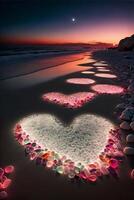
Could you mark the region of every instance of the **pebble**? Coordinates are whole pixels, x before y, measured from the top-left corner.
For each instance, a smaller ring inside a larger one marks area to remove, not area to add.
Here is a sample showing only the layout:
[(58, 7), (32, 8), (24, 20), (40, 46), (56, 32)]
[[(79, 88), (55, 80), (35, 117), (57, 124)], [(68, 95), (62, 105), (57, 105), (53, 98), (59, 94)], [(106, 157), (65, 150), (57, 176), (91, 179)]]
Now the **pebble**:
[(109, 163), (111, 168), (115, 169), (118, 168), (119, 164), (118, 160), (117, 160), (113, 158), (114, 159), (110, 159)]
[(70, 172), (68, 175), (69, 178), (71, 179), (75, 177), (75, 173), (74, 172)]
[(123, 150), (126, 155), (134, 155), (134, 148), (130, 147), (125, 147), (124, 150)]
[(130, 126), (133, 131), (134, 129), (134, 121), (130, 123)]
[(5, 173), (9, 174), (13, 172), (14, 170), (14, 166), (10, 165), (8, 166), (6, 166), (4, 170), (5, 172)]
[(63, 174), (64, 172), (64, 170), (62, 166), (58, 166), (56, 169), (56, 172), (60, 174)]
[(50, 160), (51, 161), (48, 161), (46, 162), (46, 166), (49, 168), (53, 167), (54, 163), (54, 162)]
[(4, 174), (4, 171), (1, 167), (0, 169), (0, 176), (1, 178)]
[(120, 128), (126, 130), (130, 130), (131, 128), (129, 123), (125, 121), (124, 121), (120, 124)]
[(96, 182), (97, 178), (97, 176), (95, 175), (91, 175), (93, 174), (90, 175), (87, 177), (89, 181), (94, 182)]
[(130, 120), (131, 118), (129, 114), (125, 114), (124, 111), (123, 111), (120, 116), (119, 118), (122, 120)]
[(133, 179), (134, 181), (134, 169), (132, 169), (131, 174), (131, 179)]
[(0, 199), (4, 199), (8, 197), (8, 195), (6, 191), (1, 191), (0, 194)]
[(134, 90), (134, 83), (131, 83), (128, 87), (128, 91), (131, 92), (133, 92)]
[(133, 122), (134, 120), (134, 116), (133, 116), (131, 121)]
[(124, 103), (120, 103), (122, 104), (118, 104), (116, 107), (117, 110), (122, 110), (126, 108), (126, 104)]
[(134, 115), (134, 108), (132, 107), (127, 107), (122, 113), (120, 117), (120, 119), (125, 120), (129, 120), (130, 121)]
[(127, 134), (126, 141), (129, 142), (134, 142), (134, 134), (129, 134), (128, 136)]
[(2, 185), (3, 189), (4, 189), (8, 188), (12, 181), (10, 180), (12, 179), (7, 178), (3, 183)]
[(87, 179), (87, 177), (84, 171), (81, 171), (79, 175), (79, 177), (83, 179)]

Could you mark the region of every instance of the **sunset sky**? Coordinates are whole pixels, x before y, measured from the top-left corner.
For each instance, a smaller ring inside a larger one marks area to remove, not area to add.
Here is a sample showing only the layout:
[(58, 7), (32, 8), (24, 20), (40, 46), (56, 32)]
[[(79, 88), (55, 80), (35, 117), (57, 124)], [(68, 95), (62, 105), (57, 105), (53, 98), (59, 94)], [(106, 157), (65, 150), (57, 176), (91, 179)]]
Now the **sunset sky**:
[(21, 43), (30, 43), (32, 44), (37, 43), (41, 44), (48, 43), (61, 43), (72, 42), (78, 43), (82, 42), (86, 43), (95, 42), (111, 42), (115, 44), (119, 42), (121, 38), (134, 34), (134, 1), (130, 0), (67, 0), (43, 0), (45, 1), (37, 0), (30, 1), (28, 0), (0, 0), (0, 19), (0, 40), (4, 42)]

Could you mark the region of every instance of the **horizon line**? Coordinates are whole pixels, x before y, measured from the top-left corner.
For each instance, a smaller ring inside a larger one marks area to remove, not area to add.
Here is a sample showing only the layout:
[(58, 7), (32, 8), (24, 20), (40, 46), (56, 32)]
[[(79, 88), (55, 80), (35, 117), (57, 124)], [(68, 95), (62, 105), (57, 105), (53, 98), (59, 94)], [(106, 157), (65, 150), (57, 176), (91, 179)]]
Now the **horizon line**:
[(100, 45), (98, 44), (103, 45), (116, 45), (118, 44), (114, 44), (111, 42), (102, 42), (104, 41), (100, 42), (102, 41), (91, 42), (93, 41), (89, 42), (18, 42), (4, 41), (0, 41), (0, 44), (5, 45)]

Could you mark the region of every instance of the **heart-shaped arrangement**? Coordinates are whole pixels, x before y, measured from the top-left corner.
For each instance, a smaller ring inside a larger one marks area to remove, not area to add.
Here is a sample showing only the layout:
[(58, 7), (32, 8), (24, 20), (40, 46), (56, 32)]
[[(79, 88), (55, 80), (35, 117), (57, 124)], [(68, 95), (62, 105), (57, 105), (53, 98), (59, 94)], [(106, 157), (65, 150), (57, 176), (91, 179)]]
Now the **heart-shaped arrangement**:
[(117, 78), (117, 76), (113, 74), (103, 73), (96, 73), (95, 76), (97, 77), (110, 78)]
[(104, 84), (95, 84), (97, 85), (93, 85), (91, 88), (91, 89), (99, 94), (123, 94), (124, 92), (124, 88), (121, 87), (116, 85)]
[(94, 66), (108, 66), (108, 64), (107, 63), (97, 62), (92, 65)]
[(95, 80), (87, 78), (71, 78), (66, 80), (67, 83), (76, 84), (86, 85), (95, 83)]
[(119, 86), (107, 84), (97, 84), (95, 85), (94, 85), (90, 88), (95, 92), (80, 92), (69, 95), (66, 95), (62, 93), (57, 92), (53, 92), (47, 93), (42, 96), (43, 101), (44, 101), (60, 105), (64, 106), (65, 108), (69, 108), (74, 109), (82, 107), (82, 106), (88, 102), (93, 100), (94, 98), (100, 94), (120, 94), (124, 92), (124, 88), (123, 88)]
[(38, 114), (29, 116), (21, 120), (15, 127), (14, 131), (16, 139), (20, 144), (24, 146), (26, 155), (28, 154), (31, 160), (36, 160), (36, 164), (42, 164), (42, 165), (52, 169), (61, 174), (67, 174), (69, 178), (79, 177), (93, 182), (97, 180), (97, 178), (103, 175), (106, 175), (110, 173), (115, 175), (119, 165), (120, 159), (122, 155), (122, 149), (120, 143), (120, 137), (119, 130), (110, 130), (114, 127), (109, 121), (104, 118), (94, 115), (89, 114), (85, 114), (78, 116), (74, 119), (70, 125), (65, 125), (59, 120), (55, 117), (49, 114)]
[(104, 67), (96, 67), (97, 70), (106, 70), (108, 68)]
[(49, 92), (51, 93), (47, 93), (42, 96), (43, 100), (48, 102), (53, 103), (64, 106), (64, 107), (69, 108), (73, 108), (73, 109), (82, 107), (84, 104), (94, 99), (96, 95), (95, 93), (91, 92), (80, 92), (69, 95), (66, 95), (62, 93), (56, 92)]
[(97, 71), (102, 72), (110, 72), (110, 70), (108, 69), (102, 68), (98, 68)]

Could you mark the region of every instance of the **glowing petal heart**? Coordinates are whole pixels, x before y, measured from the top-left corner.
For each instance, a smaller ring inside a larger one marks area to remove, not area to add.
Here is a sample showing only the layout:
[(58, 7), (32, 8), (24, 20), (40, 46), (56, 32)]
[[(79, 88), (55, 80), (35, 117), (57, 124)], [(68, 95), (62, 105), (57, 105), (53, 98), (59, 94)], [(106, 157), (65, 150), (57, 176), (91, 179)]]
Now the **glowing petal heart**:
[(92, 65), (96, 66), (108, 66), (108, 64), (100, 62), (97, 62)]
[(103, 94), (119, 94), (124, 92), (124, 89), (122, 87), (114, 85), (102, 84), (98, 84), (96, 85), (95, 85), (91, 87), (92, 89), (93, 90), (98, 93)]
[(87, 78), (71, 78), (66, 80), (67, 83), (76, 84), (83, 84), (81, 85), (87, 84), (91, 84), (95, 83), (95, 80)]
[(95, 75), (96, 77), (109, 78), (117, 78), (117, 76), (112, 74), (104, 73), (96, 73)]
[[(95, 115), (89, 114), (82, 115), (78, 116), (74, 119), (70, 125), (64, 125), (60, 120), (53, 116), (49, 114), (36, 114), (27, 117), (23, 119), (16, 125), (14, 130), (16, 139), (20, 144), (24, 146), (25, 152), (29, 155), (31, 160), (36, 160), (36, 162), (40, 163), (45, 161), (47, 167), (55, 170), (61, 174), (67, 174), (71, 178), (78, 176), (87, 180), (91, 179), (96, 180), (97, 176), (101, 176), (103, 174), (108, 173), (108, 168), (114, 166), (115, 170), (115, 164), (112, 163), (116, 163), (116, 168), (118, 167), (115, 157), (123, 154), (121, 152), (118, 148), (119, 144), (119, 131), (108, 131), (114, 127), (112, 123), (104, 118)], [(112, 158), (114, 155), (114, 161)]]
[(110, 70), (108, 69), (98, 69), (98, 71), (103, 72), (110, 72)]
[(100, 69), (104, 69), (105, 71), (106, 67), (97, 67), (95, 68), (99, 70)]
[(78, 108), (82, 106), (86, 103), (94, 99), (96, 95), (96, 94), (89, 92), (81, 92), (75, 93), (71, 95), (66, 95), (61, 93), (55, 92), (49, 92), (51, 93), (47, 93), (42, 96), (43, 100), (49, 102), (54, 103), (59, 105), (63, 105), (65, 107), (70, 108), (74, 108), (72, 109)]
[(38, 114), (40, 115), (35, 115), (25, 118), (19, 123), (22, 127), (25, 132), (29, 134), (32, 140), (36, 140), (38, 144), (40, 144), (44, 149), (46, 148), (57, 153), (62, 156), (66, 155), (70, 159), (76, 162), (81, 162), (87, 164), (91, 162), (95, 162), (98, 158), (99, 153), (104, 149), (106, 144), (108, 135), (108, 131), (113, 127), (112, 123), (101, 117), (89, 114), (80, 116), (75, 119), (70, 126), (65, 127), (58, 119), (53, 116), (49, 114)]

